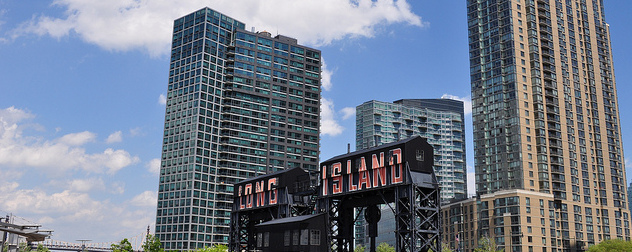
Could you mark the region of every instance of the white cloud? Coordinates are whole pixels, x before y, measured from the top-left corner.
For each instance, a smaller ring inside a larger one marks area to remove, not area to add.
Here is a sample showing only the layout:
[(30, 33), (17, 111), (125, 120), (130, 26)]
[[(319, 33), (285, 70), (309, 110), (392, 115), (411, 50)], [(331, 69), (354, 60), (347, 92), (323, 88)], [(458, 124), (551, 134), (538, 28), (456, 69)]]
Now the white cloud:
[(122, 133), (121, 131), (117, 131), (109, 135), (107, 139), (106, 138), (106, 143), (115, 143), (122, 142)]
[(356, 109), (353, 107), (346, 107), (339, 111), (343, 114), (342, 117), (343, 120), (347, 120), (347, 119), (352, 117), (355, 116), (356, 112)]
[(132, 204), (136, 206), (140, 206), (155, 207), (157, 202), (157, 192), (155, 191), (146, 191), (134, 197), (130, 202)]
[(441, 98), (442, 99), (449, 99), (463, 101), (464, 105), (464, 111), (465, 115), (468, 115), (472, 113), (472, 108), (471, 97), (460, 97), (453, 95), (447, 94), (443, 94)]
[(335, 114), (334, 105), (333, 101), (331, 101), (323, 97), (321, 100), (321, 104), (320, 109), (321, 107), (320, 116), (321, 116), (320, 131), (321, 135), (326, 135), (335, 136), (341, 134), (344, 129), (335, 119)]
[(18, 109), (17, 110), (14, 106), (8, 107), (10, 108), (0, 110), (0, 121), (7, 124), (15, 124), (18, 122), (28, 119), (30, 119), (36, 117), (32, 114), (24, 110)]
[(331, 78), (333, 74), (333, 71), (328, 69), (325, 61), (323, 57), (322, 59), (321, 76), (322, 78), (321, 83), (322, 87), (325, 91), (329, 91), (331, 89), (332, 85)]
[(101, 190), (105, 189), (105, 184), (103, 180), (99, 178), (88, 178), (86, 179), (75, 179), (68, 182), (68, 189), (72, 191), (79, 192), (88, 192), (94, 190)]
[(158, 99), (158, 103), (161, 105), (166, 105), (166, 100), (167, 102), (166, 96), (164, 94), (160, 94)]
[(139, 157), (131, 156), (127, 151), (121, 150), (107, 149), (100, 153), (87, 153), (85, 149), (78, 147), (94, 140), (95, 134), (87, 131), (76, 133), (71, 133), (54, 140), (46, 140), (39, 137), (31, 136), (22, 136), (21, 121), (32, 117), (32, 115), (21, 110), (12, 107), (5, 109), (0, 109), (0, 165), (6, 165), (11, 167), (54, 168), (44, 170), (51, 172), (58, 172), (71, 169), (77, 169), (92, 172), (100, 173), (104, 172), (113, 173), (123, 168), (139, 161)]
[(146, 162), (146, 167), (151, 174), (156, 176), (160, 174), (160, 172), (161, 160), (158, 158), (157, 158), (150, 160), (147, 164)]
[(125, 191), (125, 184), (121, 182), (115, 182), (111, 184), (106, 188), (108, 188), (110, 193), (117, 194), (123, 194)]
[(4, 169), (0, 169), (0, 183), (5, 183), (11, 181), (15, 181), (22, 177), (24, 173), (23, 171), (13, 170)]
[[(2, 30), (2, 26), (6, 23), (5, 19), (5, 15), (7, 12), (7, 10), (5, 9), (0, 9), (0, 31)], [(0, 38), (0, 42), (8, 42), (6, 38)]]
[[(65, 10), (62, 17), (40, 15), (13, 30), (13, 38), (29, 33), (40, 35), (47, 35), (57, 38), (75, 34), (85, 41), (99, 46), (108, 50), (121, 51), (140, 49), (154, 56), (166, 55), (169, 51), (173, 20), (208, 5), (207, 0), (174, 1), (128, 1), (74, 0), (57, 0), (53, 4)], [(422, 27), (427, 24), (422, 22), (420, 17), (413, 13), (408, 3), (404, 0), (360, 0), (350, 1), (328, 0), (277, 0), (261, 1), (236, 0), (232, 1), (216, 1), (209, 7), (246, 23), (248, 31), (252, 25), (260, 30), (275, 31), (295, 37), (302, 43), (316, 46), (329, 44), (333, 41), (349, 37), (373, 37), (378, 27), (391, 24), (400, 23)]]
[[(144, 192), (130, 200), (119, 203), (112, 202), (108, 199), (102, 200), (93, 199), (88, 193), (65, 190), (58, 192), (49, 192), (38, 189), (19, 189), (18, 183), (0, 183), (0, 209), (11, 212), (17, 213), (25, 220), (31, 219), (43, 224), (45, 229), (55, 229), (55, 239), (71, 241), (88, 233), (95, 242), (110, 242), (111, 237), (128, 237), (143, 233), (147, 225), (153, 224), (155, 213), (155, 196), (152, 197), (151, 193)], [(153, 205), (148, 204), (153, 199)], [(99, 230), (96, 234), (93, 230)]]
[(78, 133), (72, 133), (65, 135), (58, 139), (58, 142), (69, 146), (80, 146), (85, 144), (89, 142), (93, 142), (96, 137), (96, 134), (86, 131)]
[(45, 191), (36, 189), (22, 190), (16, 190), (16, 187), (1, 187), (0, 191), (9, 192), (13, 194), (13, 196), (9, 196), (5, 193), (0, 196), (4, 210), (14, 212), (21, 212), (28, 208), (27, 211), (39, 214), (71, 213), (79, 209), (83, 208), (82, 205), (90, 205), (92, 201), (87, 194), (74, 192), (67, 190), (61, 192), (48, 195)]
[(143, 135), (143, 132), (141, 128), (139, 127), (135, 127), (137, 128), (133, 128), (129, 130), (131, 136), (136, 136)]

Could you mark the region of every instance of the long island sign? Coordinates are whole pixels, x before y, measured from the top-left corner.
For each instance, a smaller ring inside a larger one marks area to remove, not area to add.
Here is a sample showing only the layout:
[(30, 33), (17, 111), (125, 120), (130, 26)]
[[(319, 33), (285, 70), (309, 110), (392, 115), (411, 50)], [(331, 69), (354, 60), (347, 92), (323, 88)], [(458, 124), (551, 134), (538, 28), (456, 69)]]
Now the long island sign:
[(390, 144), (386, 144), (375, 148), (359, 151), (336, 157), (321, 163), (320, 177), (321, 181), (320, 196), (325, 196), (350, 193), (399, 185), (410, 182), (408, 176), (409, 172), (413, 172), (432, 173), (433, 159), (433, 149), (422, 137), (416, 137), (411, 139)]

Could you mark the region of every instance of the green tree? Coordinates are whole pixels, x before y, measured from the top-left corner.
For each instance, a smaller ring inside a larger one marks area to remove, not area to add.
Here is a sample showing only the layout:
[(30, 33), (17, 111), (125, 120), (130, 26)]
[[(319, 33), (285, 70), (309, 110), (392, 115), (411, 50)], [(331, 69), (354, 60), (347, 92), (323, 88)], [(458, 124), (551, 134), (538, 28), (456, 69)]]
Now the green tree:
[(365, 249), (367, 249), (363, 246), (359, 245), (354, 248), (354, 252), (365, 252)]
[(221, 244), (217, 244), (210, 247), (206, 247), (195, 250), (197, 252), (226, 252), (228, 251), (228, 247), (225, 245)]
[(380, 243), (376, 248), (376, 252), (395, 252), (395, 248), (384, 242), (382, 243)]
[(445, 242), (444, 241), (441, 245), (442, 252), (453, 252), (453, 251), (449, 244)]
[(29, 247), (27, 243), (19, 243), (18, 250), (20, 252), (30, 252), (31, 250), (30, 245)]
[(591, 246), (588, 251), (589, 252), (625, 252), (632, 251), (632, 241), (626, 241), (619, 239), (614, 239), (612, 240), (606, 240), (596, 245)]
[(164, 250), (161, 245), (159, 238), (150, 234), (148, 234), (145, 242), (142, 246), (143, 251), (148, 252), (164, 252)]
[(481, 238), (478, 243), (479, 247), (474, 250), (476, 252), (502, 252), (505, 250), (501, 249), (497, 249), (497, 246), (494, 240), (487, 237), (483, 237), (485, 238)]
[(42, 244), (38, 244), (36, 251), (37, 252), (50, 252), (48, 248), (43, 246)]
[(111, 247), (112, 251), (115, 252), (133, 252), (132, 246), (130, 242), (129, 242), (127, 238), (125, 238), (118, 244), (112, 244)]

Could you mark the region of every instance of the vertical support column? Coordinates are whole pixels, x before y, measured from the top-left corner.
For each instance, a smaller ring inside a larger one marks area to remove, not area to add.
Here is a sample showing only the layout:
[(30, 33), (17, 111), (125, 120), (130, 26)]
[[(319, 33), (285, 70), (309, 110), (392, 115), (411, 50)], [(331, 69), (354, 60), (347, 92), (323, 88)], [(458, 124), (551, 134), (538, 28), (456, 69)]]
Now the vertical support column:
[[(231, 215), (231, 227), (229, 247), (229, 251), (238, 251), (254, 249), (255, 240), (254, 239), (254, 234), (251, 235), (249, 234), (250, 230), (249, 231), (250, 225), (249, 215), (238, 212), (233, 212)], [(254, 228), (252, 228), (252, 231), (254, 233)]]
[(434, 188), (425, 188), (414, 185), (415, 199), (415, 215), (417, 227), (416, 228), (417, 231), (416, 238), (420, 243), (420, 251), (425, 252), (430, 250), (441, 252), (441, 237), (440, 232), (441, 228), (440, 223), (440, 190), (438, 186)]
[(395, 193), (396, 213), (395, 212), (396, 230), (396, 251), (407, 252), (416, 251), (414, 237), (415, 230), (413, 209), (412, 208), (412, 184), (396, 187)]
[(327, 233), (328, 231), (327, 237), (330, 246), (329, 251), (340, 251), (337, 249), (341, 248), (339, 241), (340, 237), (339, 236), (339, 200), (331, 198), (324, 198), (325, 204), (325, 210), (327, 214), (327, 220), (328, 218), (327, 227)]
[(354, 228), (354, 208), (352, 207), (344, 206), (342, 203), (339, 212), (340, 216), (339, 217), (339, 223), (338, 221), (340, 233), (339, 234), (341, 238), (339, 243), (340, 245), (339, 251), (348, 251), (353, 252), (353, 242), (354, 238), (353, 234)]
[(229, 245), (229, 250), (232, 251), (240, 251), (240, 245), (241, 245), (239, 237), (240, 228), (239, 223), (239, 212), (233, 211), (231, 214), (230, 230)]

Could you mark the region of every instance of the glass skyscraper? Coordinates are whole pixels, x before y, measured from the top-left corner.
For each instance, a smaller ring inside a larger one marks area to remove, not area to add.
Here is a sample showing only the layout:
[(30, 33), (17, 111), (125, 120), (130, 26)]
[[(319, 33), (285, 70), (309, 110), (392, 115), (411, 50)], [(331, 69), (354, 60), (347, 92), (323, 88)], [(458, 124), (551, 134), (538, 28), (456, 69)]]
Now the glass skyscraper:
[[(477, 199), (446, 207), (444, 215), (445, 240), (454, 243), (457, 236), (470, 249), (476, 240), (486, 237), (495, 239), (496, 243), (510, 251), (584, 251), (589, 245), (610, 239), (630, 239), (630, 213), (627, 207), (624, 166), (619, 115), (609, 30), (605, 17), (603, 0), (467, 0), (467, 9), (474, 132), (474, 141)], [(477, 219), (476, 234), (464, 221)], [(466, 218), (476, 212), (477, 218)]]
[(372, 100), (364, 103), (356, 107), (356, 149), (364, 149), (408, 138), (419, 135), (427, 140), (434, 148), (434, 170), (441, 187), (441, 197), (443, 201), (467, 197), (466, 170), (464, 109), (462, 101), (447, 99), (403, 99), (391, 103)]
[(228, 243), (229, 224), (232, 205), (233, 184), (244, 179), (282, 169), (298, 167), (313, 171), (318, 169), (320, 84), (320, 51), (300, 45), (292, 38), (279, 35), (273, 37), (269, 32), (251, 32), (245, 30), (245, 24), (209, 8), (204, 8), (174, 21), (158, 197), (156, 225), (156, 234), (167, 250), (188, 250), (220, 243)]
[[(463, 199), (467, 197), (466, 174), (465, 128), (464, 119), (464, 105), (462, 101), (447, 99), (401, 99), (392, 103), (372, 100), (364, 103), (356, 107), (356, 150), (365, 149), (405, 139), (419, 135), (427, 140), (434, 148), (434, 170), (441, 188), (440, 194), (443, 202), (447, 202), (454, 199)], [(394, 245), (395, 239), (394, 233), (395, 228), (394, 217), (389, 207), (382, 205), (382, 219), (378, 222), (379, 241)], [(369, 247), (371, 242), (367, 232), (368, 227), (361, 213), (354, 230), (355, 245)]]

